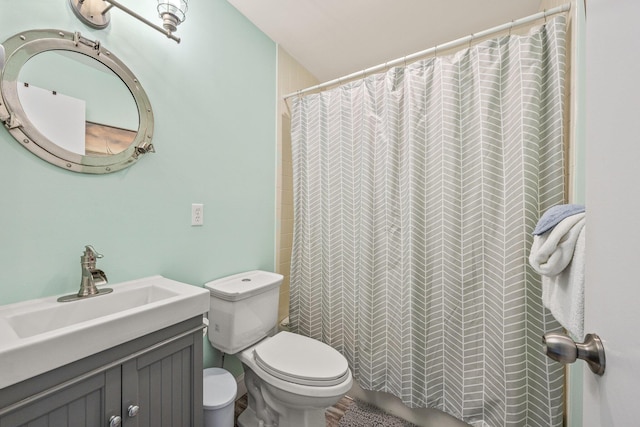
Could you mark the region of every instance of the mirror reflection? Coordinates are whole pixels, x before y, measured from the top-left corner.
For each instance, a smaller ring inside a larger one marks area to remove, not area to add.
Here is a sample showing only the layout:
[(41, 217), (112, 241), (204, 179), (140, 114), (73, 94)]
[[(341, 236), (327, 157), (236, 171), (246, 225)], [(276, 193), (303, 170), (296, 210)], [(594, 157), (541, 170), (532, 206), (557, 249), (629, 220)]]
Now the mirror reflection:
[(43, 135), (60, 147), (77, 154), (97, 157), (113, 155), (126, 150), (136, 137), (140, 122), (137, 105), (133, 96), (122, 80), (105, 65), (84, 54), (65, 50), (50, 50), (35, 55), (26, 62), (19, 72), (17, 85), (18, 97), (27, 117)]

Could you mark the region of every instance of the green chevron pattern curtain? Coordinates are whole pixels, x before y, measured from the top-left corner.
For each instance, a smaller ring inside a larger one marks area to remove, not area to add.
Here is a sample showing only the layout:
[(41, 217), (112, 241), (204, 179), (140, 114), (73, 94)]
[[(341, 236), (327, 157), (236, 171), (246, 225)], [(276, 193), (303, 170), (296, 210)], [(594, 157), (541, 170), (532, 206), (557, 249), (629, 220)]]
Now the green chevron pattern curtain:
[(294, 173), (294, 240), (291, 275), (291, 320), (294, 331), (329, 343), (345, 355), (359, 384), (366, 389), (393, 393), (411, 407), (434, 407), (476, 426), (562, 426), (563, 368), (543, 355), (540, 342), (543, 332), (560, 328), (541, 304), (541, 285), (527, 263), (531, 233), (541, 213), (564, 200), (563, 103), (565, 56), (565, 16), (559, 16), (525, 36), (507, 36), (489, 40), (451, 56), (425, 60), (293, 101), (292, 130)]

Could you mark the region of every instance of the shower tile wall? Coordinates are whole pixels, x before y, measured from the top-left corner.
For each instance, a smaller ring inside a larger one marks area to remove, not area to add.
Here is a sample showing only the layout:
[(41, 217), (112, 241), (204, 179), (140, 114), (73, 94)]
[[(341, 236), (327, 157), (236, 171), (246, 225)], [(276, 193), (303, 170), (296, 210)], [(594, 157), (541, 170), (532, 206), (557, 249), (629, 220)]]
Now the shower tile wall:
[(278, 46), (278, 62), (277, 66), (278, 80), (278, 159), (276, 214), (277, 221), (276, 228), (276, 271), (284, 276), (283, 284), (280, 289), (280, 297), (278, 317), (280, 321), (289, 315), (289, 281), (291, 254), (293, 235), (293, 180), (290, 133), (290, 111), (282, 96), (319, 83), (317, 79), (304, 68), (282, 48)]

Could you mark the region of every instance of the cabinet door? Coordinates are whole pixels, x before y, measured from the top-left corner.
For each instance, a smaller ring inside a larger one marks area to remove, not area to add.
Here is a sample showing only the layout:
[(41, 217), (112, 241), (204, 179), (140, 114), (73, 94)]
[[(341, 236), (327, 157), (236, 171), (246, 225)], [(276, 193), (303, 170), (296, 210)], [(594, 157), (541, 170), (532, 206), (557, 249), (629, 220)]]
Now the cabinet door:
[(0, 427), (102, 427), (106, 426), (111, 415), (119, 415), (120, 409), (121, 369), (117, 367), (77, 382), (52, 393), (42, 393), (42, 397), (35, 396), (33, 402), (23, 405), (0, 418)]
[[(202, 334), (193, 334), (158, 348), (124, 364), (122, 368), (122, 385), (123, 397), (122, 401), (123, 427), (186, 427), (202, 425), (202, 358), (196, 356), (202, 354)], [(133, 417), (129, 416), (129, 407), (139, 409)]]

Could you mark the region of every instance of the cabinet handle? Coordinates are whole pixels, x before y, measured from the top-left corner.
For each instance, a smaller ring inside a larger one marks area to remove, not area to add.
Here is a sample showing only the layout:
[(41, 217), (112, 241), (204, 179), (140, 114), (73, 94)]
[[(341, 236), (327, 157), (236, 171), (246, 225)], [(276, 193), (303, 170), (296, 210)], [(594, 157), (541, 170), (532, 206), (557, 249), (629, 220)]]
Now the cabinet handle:
[(132, 418), (138, 415), (140, 407), (136, 405), (130, 405), (128, 408), (128, 416)]
[(121, 424), (122, 420), (120, 416), (114, 415), (110, 417), (109, 422), (109, 427), (119, 427)]

